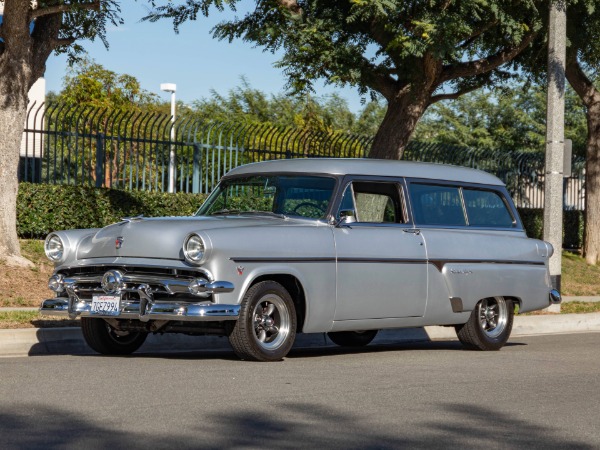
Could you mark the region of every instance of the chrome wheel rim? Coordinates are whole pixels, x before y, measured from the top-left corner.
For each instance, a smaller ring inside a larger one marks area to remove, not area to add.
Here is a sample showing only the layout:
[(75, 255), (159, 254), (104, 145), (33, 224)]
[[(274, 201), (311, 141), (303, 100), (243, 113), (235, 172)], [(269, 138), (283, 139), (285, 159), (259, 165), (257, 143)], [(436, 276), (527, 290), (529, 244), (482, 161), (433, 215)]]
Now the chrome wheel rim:
[(501, 335), (506, 328), (508, 320), (508, 311), (506, 301), (501, 297), (494, 297), (496, 298), (483, 299), (478, 306), (478, 316), (481, 329), (485, 335), (491, 338), (496, 338)]
[(275, 294), (269, 294), (262, 297), (257, 303), (253, 311), (253, 335), (256, 342), (259, 346), (266, 350), (275, 350), (284, 344), (290, 332), (291, 324), (291, 317), (288, 309), (283, 299)]

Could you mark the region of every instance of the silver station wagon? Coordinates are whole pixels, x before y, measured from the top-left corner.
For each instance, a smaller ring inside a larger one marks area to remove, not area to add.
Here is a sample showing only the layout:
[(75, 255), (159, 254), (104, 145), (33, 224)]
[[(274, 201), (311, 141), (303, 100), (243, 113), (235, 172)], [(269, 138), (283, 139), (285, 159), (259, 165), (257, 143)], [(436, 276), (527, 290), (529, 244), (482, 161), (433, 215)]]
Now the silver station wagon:
[(560, 294), (551, 288), (547, 261), (554, 251), (550, 243), (528, 238), (509, 195), (500, 179), (481, 171), (443, 165), (395, 161), (344, 159), (301, 159), (261, 162), (232, 169), (222, 180), (193, 217), (128, 218), (102, 229), (58, 231), (50, 234), (45, 241), (46, 254), (56, 265), (48, 284), (56, 297), (43, 301), (41, 314), (81, 317), (82, 334), (91, 348), (102, 354), (131, 354), (141, 346), (149, 333), (178, 333), (227, 336), (237, 356), (247, 360), (272, 361), (282, 359), (290, 351), (297, 333), (326, 333), (334, 343), (345, 346), (367, 346), (381, 329), (438, 325), (453, 326), (465, 348), (496, 351), (506, 343), (511, 332), (515, 310), (522, 312), (542, 309), (560, 301)]

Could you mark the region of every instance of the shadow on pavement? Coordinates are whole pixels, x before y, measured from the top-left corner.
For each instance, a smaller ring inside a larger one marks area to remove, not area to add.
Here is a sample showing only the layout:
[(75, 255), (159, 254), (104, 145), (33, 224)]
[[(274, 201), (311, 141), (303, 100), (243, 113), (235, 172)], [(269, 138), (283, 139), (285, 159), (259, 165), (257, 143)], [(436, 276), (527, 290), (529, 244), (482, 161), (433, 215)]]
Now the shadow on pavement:
[[(275, 401), (269, 410), (253, 410), (251, 405), (240, 403), (232, 413), (206, 414), (200, 409), (181, 411), (181, 417), (189, 425), (184, 427), (172, 426), (179, 422), (175, 417), (170, 424), (153, 424), (152, 415), (133, 411), (126, 424), (108, 419), (105, 411), (97, 417), (82, 417), (66, 411), (33, 404), (0, 407), (0, 431), (3, 449), (104, 448), (118, 449), (125, 448), (195, 448), (212, 449), (235, 448), (317, 448), (340, 449), (435, 448), (501, 448), (590, 449), (595, 447), (580, 441), (562, 438), (555, 429), (528, 422), (526, 418), (500, 413), (493, 409), (465, 404), (441, 404), (432, 406), (443, 413), (440, 420), (412, 420), (410, 410), (401, 414), (408, 422), (395, 424), (384, 421), (380, 425), (379, 418), (357, 412), (342, 411), (316, 404), (280, 402)], [(124, 431), (128, 427), (137, 431)]]

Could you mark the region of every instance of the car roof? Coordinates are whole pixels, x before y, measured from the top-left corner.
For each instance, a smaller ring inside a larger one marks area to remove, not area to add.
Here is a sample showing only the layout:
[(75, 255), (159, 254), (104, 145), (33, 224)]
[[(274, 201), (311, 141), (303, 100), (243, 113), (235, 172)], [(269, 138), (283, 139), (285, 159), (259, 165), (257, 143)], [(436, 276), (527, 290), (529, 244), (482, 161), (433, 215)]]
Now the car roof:
[(226, 178), (230, 177), (260, 173), (306, 173), (318, 175), (359, 175), (393, 177), (404, 177), (428, 179), (444, 181), (454, 181), (479, 184), (496, 185), (504, 186), (504, 183), (496, 177), (484, 171), (463, 167), (439, 164), (408, 161), (386, 160), (351, 158), (346, 159), (340, 158), (302, 158), (298, 159), (291, 159), (273, 160), (248, 164), (233, 169), (227, 173)]

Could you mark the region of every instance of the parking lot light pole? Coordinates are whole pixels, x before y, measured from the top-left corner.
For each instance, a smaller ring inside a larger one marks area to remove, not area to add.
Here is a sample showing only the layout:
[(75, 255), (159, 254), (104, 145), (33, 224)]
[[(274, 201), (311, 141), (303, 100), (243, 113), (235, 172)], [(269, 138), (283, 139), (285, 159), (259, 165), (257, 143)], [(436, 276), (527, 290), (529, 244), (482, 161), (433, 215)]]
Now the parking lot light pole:
[(176, 108), (175, 98), (176, 88), (176, 84), (170, 83), (162, 83), (159, 88), (163, 91), (171, 93), (171, 119), (170, 142), (171, 140), (169, 159), (168, 184), (168, 193), (175, 193), (176, 175), (176, 160), (174, 143), (175, 139), (175, 130)]
[(565, 87), (566, 31), (566, 4), (564, 0), (550, 1), (548, 48), (548, 70), (546, 152), (544, 200), (544, 239), (552, 244), (555, 250), (554, 255), (550, 258), (549, 267), (553, 288), (560, 291), (561, 283), (561, 266), (563, 215), (563, 169), (564, 135)]

